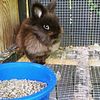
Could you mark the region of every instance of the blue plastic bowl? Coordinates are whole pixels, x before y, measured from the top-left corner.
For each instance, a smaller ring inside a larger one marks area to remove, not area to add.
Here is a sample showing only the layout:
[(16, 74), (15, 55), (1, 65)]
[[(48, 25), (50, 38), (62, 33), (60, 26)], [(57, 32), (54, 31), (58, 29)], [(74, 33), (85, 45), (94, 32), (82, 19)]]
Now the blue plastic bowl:
[(14, 62), (12, 63), (8, 63), (0, 64), (0, 80), (5, 80), (16, 79), (20, 79), (18, 80), (23, 79), (35, 80), (39, 81), (48, 83), (47, 84), (47, 87), (42, 90), (39, 92), (35, 94), (27, 96), (21, 98), (9, 99), (12, 100), (49, 100), (49, 96), (51, 91), (52, 91), (56, 84), (56, 78), (54, 72), (49, 68), (45, 66), (39, 64), (27, 62)]

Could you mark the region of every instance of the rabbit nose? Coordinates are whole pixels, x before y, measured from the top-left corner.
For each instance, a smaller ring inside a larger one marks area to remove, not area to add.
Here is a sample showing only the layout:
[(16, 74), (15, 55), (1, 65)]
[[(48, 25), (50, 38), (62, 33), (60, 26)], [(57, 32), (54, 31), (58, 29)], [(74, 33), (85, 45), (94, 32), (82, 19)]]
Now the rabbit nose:
[(48, 32), (49, 37), (50, 36), (54, 34), (53, 32)]

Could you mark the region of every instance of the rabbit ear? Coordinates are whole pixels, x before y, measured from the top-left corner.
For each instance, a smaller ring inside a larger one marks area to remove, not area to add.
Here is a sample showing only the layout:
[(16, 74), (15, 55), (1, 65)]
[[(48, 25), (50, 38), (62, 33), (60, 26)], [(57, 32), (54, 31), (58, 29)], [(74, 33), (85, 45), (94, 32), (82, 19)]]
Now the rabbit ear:
[(50, 12), (54, 13), (54, 12), (56, 5), (56, 0), (50, 0), (51, 2), (52, 3), (48, 4), (47, 8)]
[(34, 3), (32, 7), (32, 17), (35, 18), (40, 18), (46, 13), (46, 9), (42, 4), (38, 3)]

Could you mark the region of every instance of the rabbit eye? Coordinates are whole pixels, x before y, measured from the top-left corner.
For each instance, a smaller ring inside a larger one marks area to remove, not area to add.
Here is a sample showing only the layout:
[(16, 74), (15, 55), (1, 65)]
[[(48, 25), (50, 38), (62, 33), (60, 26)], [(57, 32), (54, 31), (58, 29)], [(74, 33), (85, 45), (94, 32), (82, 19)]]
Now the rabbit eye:
[(47, 30), (51, 29), (50, 28), (49, 25), (43, 25), (43, 28)]

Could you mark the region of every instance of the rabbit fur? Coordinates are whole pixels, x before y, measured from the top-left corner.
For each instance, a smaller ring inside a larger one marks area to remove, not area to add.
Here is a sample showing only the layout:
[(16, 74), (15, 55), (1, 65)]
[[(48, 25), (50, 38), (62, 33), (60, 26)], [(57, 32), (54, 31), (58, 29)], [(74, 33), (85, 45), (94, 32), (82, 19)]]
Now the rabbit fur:
[(60, 39), (59, 39), (61, 36), (61, 28), (59, 24), (59, 20), (55, 13), (56, 1), (54, 0), (52, 0), (46, 7), (41, 4), (42, 3), (37, 2), (33, 3), (31, 11), (32, 15), (31, 17), (25, 19), (22, 23), (19, 30), (17, 35), (16, 38), (16, 43), (18, 46), (21, 52), (24, 52), (26, 55), (30, 60), (31, 61), (36, 61), (34, 62), (43, 64), (45, 63), (45, 59), (49, 56), (52, 51), (52, 49), (53, 45), (57, 43)]

